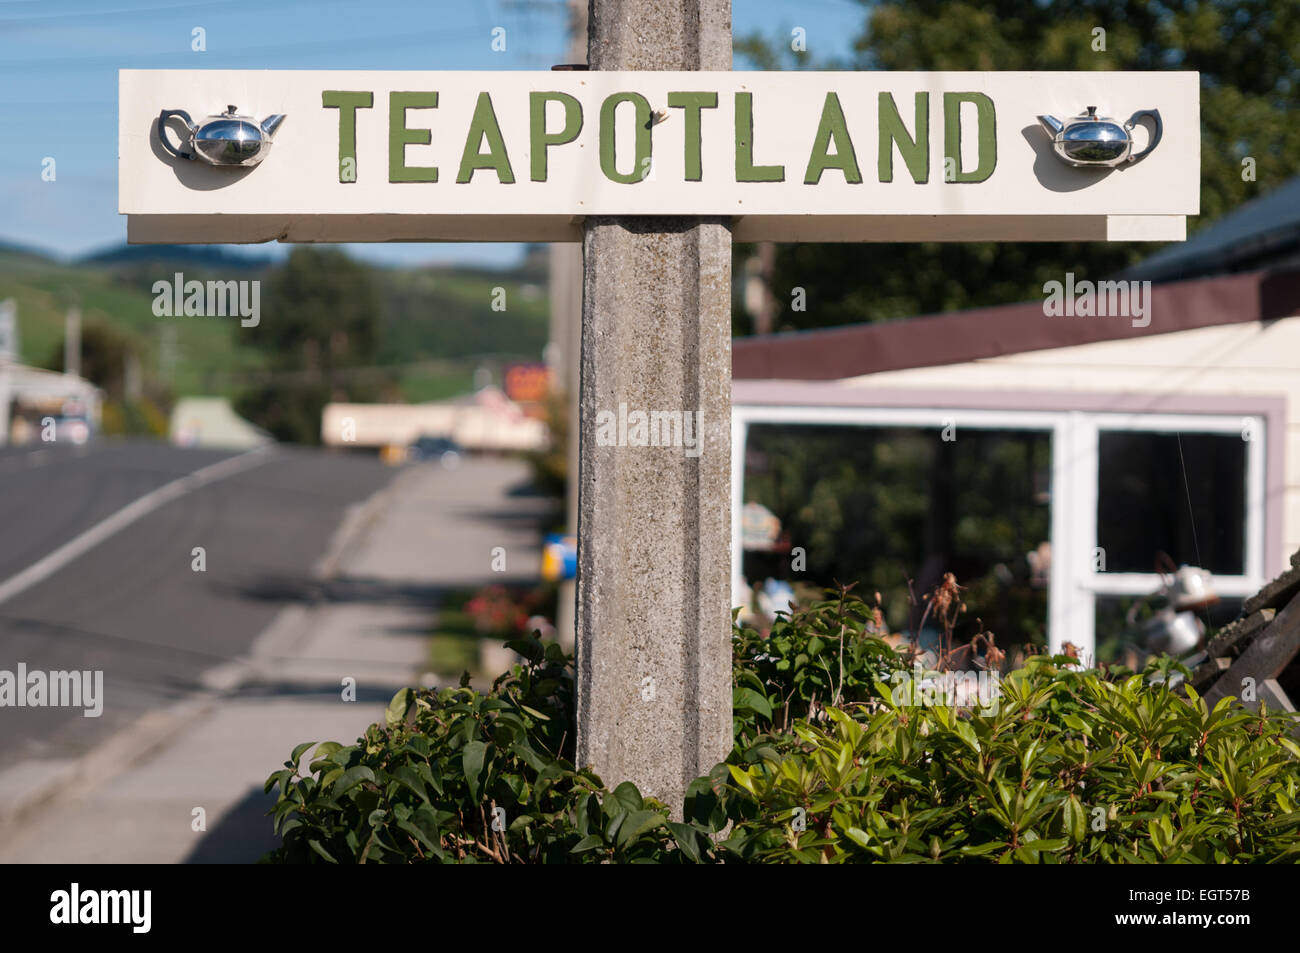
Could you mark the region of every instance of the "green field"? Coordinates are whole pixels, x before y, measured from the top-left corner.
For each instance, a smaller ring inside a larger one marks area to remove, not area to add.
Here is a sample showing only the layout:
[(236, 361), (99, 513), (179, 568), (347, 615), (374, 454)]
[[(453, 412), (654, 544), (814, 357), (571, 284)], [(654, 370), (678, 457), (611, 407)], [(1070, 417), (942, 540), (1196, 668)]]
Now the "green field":
[[(153, 281), (171, 281), (173, 273), (181, 270), (187, 279), (270, 279), (267, 267), (240, 268), (220, 259), (206, 261), (199, 251), (192, 260), (144, 257), (67, 264), (27, 251), (0, 248), (0, 300), (11, 297), (17, 301), (22, 360), (31, 365), (61, 369), (64, 314), (73, 302), (81, 308), (83, 327), (99, 321), (124, 333), (141, 362), (146, 379), (178, 397), (196, 395), (236, 397), (243, 388), (264, 377), (267, 361), (255, 347), (245, 346), (238, 335), (251, 333), (234, 317), (157, 317), (153, 312)], [(514, 272), (425, 268), (372, 270), (382, 301), (377, 366), (359, 372), (382, 379), (386, 397), (414, 402), (445, 399), (472, 390), (475, 369), (486, 365), (499, 380), (500, 366), (513, 360), (539, 360), (547, 337), (548, 306), (544, 289), (544, 268), (535, 258)], [(162, 366), (164, 330), (175, 328), (174, 369), (169, 377)], [(266, 284), (262, 285), (262, 325), (276, 318), (266, 307)]]

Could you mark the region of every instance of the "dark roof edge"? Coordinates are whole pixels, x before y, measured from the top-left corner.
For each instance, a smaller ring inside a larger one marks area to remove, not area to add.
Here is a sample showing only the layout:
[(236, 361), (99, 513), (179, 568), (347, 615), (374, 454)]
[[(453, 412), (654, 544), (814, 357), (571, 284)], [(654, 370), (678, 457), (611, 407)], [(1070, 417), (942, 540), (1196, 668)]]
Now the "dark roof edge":
[(1300, 313), (1300, 271), (1262, 271), (1150, 286), (1149, 326), (1136, 328), (1129, 317), (1048, 317), (1039, 301), (887, 322), (733, 340), (732, 348), (733, 379), (832, 380), (894, 370), (947, 365), (1026, 352), (1142, 337), (1228, 324), (1277, 319)]

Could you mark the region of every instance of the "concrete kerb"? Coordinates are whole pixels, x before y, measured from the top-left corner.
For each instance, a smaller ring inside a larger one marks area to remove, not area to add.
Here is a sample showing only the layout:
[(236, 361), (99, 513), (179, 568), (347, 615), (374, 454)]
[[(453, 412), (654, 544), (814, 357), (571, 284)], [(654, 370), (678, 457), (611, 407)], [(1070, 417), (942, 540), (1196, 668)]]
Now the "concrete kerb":
[[(323, 599), (319, 590), (303, 601), (284, 608), (254, 642), (247, 656), (218, 665), (200, 675), (201, 691), (178, 703), (146, 713), (84, 755), (59, 762), (45, 762), (55, 768), (38, 768), (41, 762), (23, 761), (0, 774), (0, 841), (6, 840), (6, 829), (23, 822), (38, 812), (54, 806), (89, 787), (105, 784), (166, 747), (169, 742), (251, 679), (265, 673), (269, 667), (299, 645), (309, 630), (310, 610)], [(345, 556), (355, 550), (409, 474), (401, 474), (362, 502), (348, 507), (324, 554), (312, 568), (311, 578), (324, 585), (335, 577)], [(30, 772), (44, 775), (36, 783), (25, 786), (21, 778)]]

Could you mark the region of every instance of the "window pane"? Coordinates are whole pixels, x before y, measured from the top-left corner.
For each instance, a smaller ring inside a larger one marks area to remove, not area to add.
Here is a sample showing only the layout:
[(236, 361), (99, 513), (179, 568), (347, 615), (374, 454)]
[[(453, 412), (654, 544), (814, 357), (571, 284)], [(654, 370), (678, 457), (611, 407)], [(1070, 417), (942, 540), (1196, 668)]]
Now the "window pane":
[(1218, 574), (1240, 575), (1244, 573), (1247, 443), (1237, 435), (1187, 434), (1179, 434), (1104, 430), (1099, 436), (1098, 544), (1104, 551), (1106, 572), (1155, 572), (1158, 552), (1166, 552), (1176, 564), (1198, 565)]
[[(1136, 596), (1106, 596), (1098, 595), (1095, 604), (1095, 641), (1098, 664), (1122, 664), (1140, 669), (1143, 658), (1140, 629), (1165, 602), (1161, 599), (1154, 599), (1134, 612), (1135, 626), (1131, 630), (1127, 623), (1127, 612), (1142, 599)], [(1200, 648), (1219, 630), (1239, 615), (1244, 599), (1225, 597), (1213, 605), (1195, 613), (1208, 630)]]
[[(955, 573), (969, 610), (956, 635), (964, 640), (974, 635), (977, 615), (1003, 646), (1045, 642), (1051, 453), (1049, 432), (958, 429), (955, 439), (944, 441), (937, 429), (757, 424), (750, 427), (746, 450), (745, 503), (761, 503), (780, 521), (779, 538), (769, 550), (745, 549), (741, 568), (749, 585), (770, 578), (820, 586), (860, 581), (857, 592), (869, 601), (880, 590), (891, 629), (899, 631), (909, 628), (907, 578), (913, 578), (918, 598), (937, 584), (945, 571)], [(791, 547), (804, 547), (807, 565), (803, 572), (792, 572)], [(1042, 572), (1035, 574), (1028, 556), (1032, 551)]]

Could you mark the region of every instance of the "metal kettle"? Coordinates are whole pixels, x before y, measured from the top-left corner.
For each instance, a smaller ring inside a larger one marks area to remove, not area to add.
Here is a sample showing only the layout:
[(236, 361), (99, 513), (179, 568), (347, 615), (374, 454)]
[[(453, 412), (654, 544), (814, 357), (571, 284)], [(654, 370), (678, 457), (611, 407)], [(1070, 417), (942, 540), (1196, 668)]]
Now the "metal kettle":
[[(229, 105), (224, 113), (212, 115), (197, 124), (185, 110), (162, 110), (157, 121), (157, 133), (162, 146), (173, 157), (191, 160), (197, 159), (216, 166), (251, 167), (261, 162), (269, 151), (275, 132), (286, 117), (282, 114), (274, 114), (259, 123), (251, 117), (237, 114), (235, 105)], [(189, 135), (179, 149), (172, 145), (166, 130), (166, 123), (173, 117), (181, 119), (189, 129)]]
[[(1088, 106), (1085, 113), (1063, 121), (1049, 115), (1041, 115), (1037, 117), (1044, 129), (1051, 135), (1054, 150), (1065, 162), (1077, 167), (1114, 167), (1139, 160), (1155, 149), (1162, 137), (1162, 122), (1158, 109), (1138, 110), (1125, 123), (1106, 117), (1097, 117), (1095, 106)], [(1130, 131), (1145, 117), (1153, 122), (1153, 133), (1147, 147), (1137, 153), (1133, 152), (1134, 141)]]

